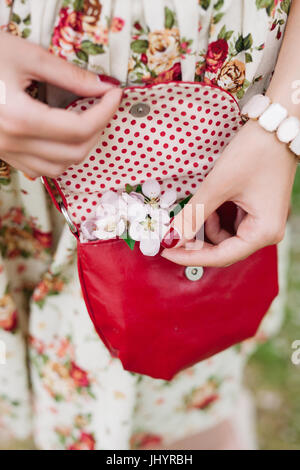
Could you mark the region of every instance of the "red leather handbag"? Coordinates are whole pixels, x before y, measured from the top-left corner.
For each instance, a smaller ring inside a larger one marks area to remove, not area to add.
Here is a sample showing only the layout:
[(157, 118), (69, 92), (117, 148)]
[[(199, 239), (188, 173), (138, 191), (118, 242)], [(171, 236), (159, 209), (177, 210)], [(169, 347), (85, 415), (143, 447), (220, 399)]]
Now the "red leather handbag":
[[(180, 371), (254, 335), (278, 291), (276, 246), (264, 248), (243, 261), (225, 269), (184, 267), (173, 264), (158, 255), (152, 258), (144, 256), (136, 245), (132, 252), (122, 239), (81, 243), (79, 236), (81, 223), (93, 212), (103, 192), (109, 189), (122, 190), (126, 183), (136, 184), (155, 177), (164, 189), (174, 187), (182, 198), (196, 190), (213, 166), (218, 157), (242, 124), (238, 105), (230, 94), (219, 88), (197, 83), (174, 82), (144, 87), (125, 88), (123, 99), (118, 111), (106, 128), (99, 136), (99, 142), (83, 163), (70, 168), (55, 181), (43, 180), (57, 208), (61, 210), (78, 240), (78, 269), (83, 293), (89, 314), (100, 337), (113, 356), (119, 358), (126, 370), (162, 379), (169, 380)], [(236, 208), (230, 203), (220, 209), (221, 224), (229, 230), (233, 231)], [(82, 113), (98, 99), (82, 99), (72, 104), (69, 110)]]

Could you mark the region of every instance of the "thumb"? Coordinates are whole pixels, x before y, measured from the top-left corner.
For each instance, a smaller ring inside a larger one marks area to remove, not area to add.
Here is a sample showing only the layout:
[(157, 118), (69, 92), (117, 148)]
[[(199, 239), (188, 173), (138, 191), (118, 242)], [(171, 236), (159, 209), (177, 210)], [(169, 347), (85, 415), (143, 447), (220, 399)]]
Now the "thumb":
[(172, 248), (182, 246), (188, 241), (192, 240), (200, 230), (209, 216), (227, 200), (228, 195), (220, 191), (221, 185), (217, 178), (214, 178), (213, 171), (201, 185), (195, 194), (181, 212), (173, 219), (171, 228), (162, 241), (162, 245), (166, 248)]
[(55, 56), (40, 47), (39, 54), (32, 54), (32, 59), (30, 63), (30, 69), (31, 77), (36, 80), (52, 84), (58, 87), (72, 92), (78, 96), (85, 96), (85, 97), (102, 95), (114, 87), (115, 85), (104, 81), (97, 75), (72, 64), (61, 58)]

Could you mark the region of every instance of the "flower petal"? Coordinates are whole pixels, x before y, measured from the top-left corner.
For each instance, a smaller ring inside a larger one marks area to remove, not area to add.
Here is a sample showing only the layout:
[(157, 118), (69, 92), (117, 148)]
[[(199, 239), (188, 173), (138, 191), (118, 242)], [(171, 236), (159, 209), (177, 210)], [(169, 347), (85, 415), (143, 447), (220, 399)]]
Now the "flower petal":
[(116, 230), (117, 236), (121, 237), (124, 233), (126, 228), (126, 225), (123, 219), (120, 219), (120, 220), (117, 226)]
[(97, 239), (101, 240), (105, 240), (112, 239), (116, 238), (117, 236), (115, 231), (111, 232), (106, 231), (98, 229), (98, 230), (95, 231), (94, 234), (95, 235)]
[(97, 218), (104, 218), (111, 215), (116, 215), (117, 211), (116, 207), (112, 204), (108, 204), (107, 203), (103, 204), (100, 204), (97, 206), (96, 213)]
[(154, 257), (155, 256), (159, 253), (160, 249), (160, 241), (157, 239), (152, 240), (154, 239), (144, 238), (146, 239), (142, 239), (140, 243), (140, 249), (142, 253), (146, 256)]
[(157, 198), (160, 194), (161, 192), (159, 183), (155, 180), (152, 179), (145, 182), (142, 186), (142, 191), (144, 195), (150, 199)]
[(131, 204), (128, 206), (127, 217), (130, 222), (137, 220), (140, 221), (144, 221), (148, 214), (148, 210), (149, 210), (147, 205), (139, 203), (133, 203), (135, 204)]
[(169, 213), (165, 210), (161, 209), (151, 208), (149, 214), (153, 220), (158, 221), (156, 222), (160, 225), (165, 225), (170, 223), (170, 218)]
[(128, 205), (134, 203), (140, 203), (144, 204), (145, 200), (144, 196), (140, 193), (132, 192), (130, 194), (126, 193), (122, 193), (122, 197), (123, 199)]
[(170, 207), (176, 202), (177, 198), (177, 194), (175, 190), (167, 190), (160, 198), (160, 206), (162, 209), (166, 209)]
[(96, 229), (96, 219), (94, 218), (87, 220), (81, 224), (81, 228), (82, 240), (85, 241), (91, 241), (96, 239), (94, 232)]
[(129, 235), (132, 239), (136, 241), (140, 241), (142, 234), (144, 230), (143, 226), (141, 224), (137, 219), (130, 224), (129, 231)]
[(118, 202), (119, 196), (116, 192), (110, 190), (106, 192), (105, 192), (100, 199), (100, 203), (103, 204), (109, 204), (114, 205)]

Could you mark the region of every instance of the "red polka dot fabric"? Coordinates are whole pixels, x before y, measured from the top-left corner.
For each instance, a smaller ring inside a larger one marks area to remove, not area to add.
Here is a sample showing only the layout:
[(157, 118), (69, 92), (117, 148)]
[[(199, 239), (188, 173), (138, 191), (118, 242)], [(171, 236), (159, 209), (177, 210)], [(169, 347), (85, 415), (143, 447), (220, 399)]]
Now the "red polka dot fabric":
[[(72, 166), (59, 177), (57, 181), (66, 198), (70, 215), (75, 223), (80, 225), (94, 210), (102, 194), (108, 190), (122, 191), (128, 183), (134, 186), (149, 179), (159, 180), (163, 191), (169, 188), (177, 189), (179, 199), (195, 191), (213, 167), (216, 161), (242, 124), (238, 104), (229, 94), (218, 88), (196, 83), (175, 82), (166, 84), (160, 84), (149, 87), (125, 88), (123, 99), (117, 112), (105, 129), (99, 132), (99, 139), (96, 146), (81, 164)], [(92, 99), (79, 99), (69, 107), (69, 111), (83, 112), (98, 102), (98, 98)], [(142, 110), (141, 115), (135, 112), (136, 108)]]

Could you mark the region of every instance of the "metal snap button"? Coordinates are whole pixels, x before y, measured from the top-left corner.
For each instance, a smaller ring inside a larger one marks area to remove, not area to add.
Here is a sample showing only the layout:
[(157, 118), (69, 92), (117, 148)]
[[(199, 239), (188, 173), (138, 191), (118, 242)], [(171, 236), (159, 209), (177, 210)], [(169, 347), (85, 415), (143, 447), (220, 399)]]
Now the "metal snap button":
[(187, 279), (191, 281), (198, 281), (202, 278), (204, 273), (204, 269), (201, 267), (187, 267), (185, 270), (185, 274)]
[(149, 105), (145, 103), (137, 103), (131, 107), (130, 112), (134, 117), (141, 118), (146, 116), (150, 113), (150, 109), (151, 109)]

